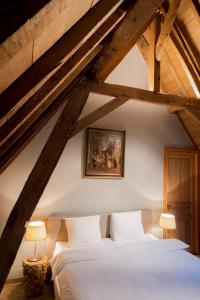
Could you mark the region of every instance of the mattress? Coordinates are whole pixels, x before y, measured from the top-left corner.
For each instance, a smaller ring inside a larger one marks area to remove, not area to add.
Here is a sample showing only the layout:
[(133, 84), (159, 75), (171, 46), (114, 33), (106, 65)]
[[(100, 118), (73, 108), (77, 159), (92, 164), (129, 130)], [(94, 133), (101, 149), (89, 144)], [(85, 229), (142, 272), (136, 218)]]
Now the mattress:
[(154, 240), (151, 236), (147, 236), (143, 239), (121, 242), (115, 242), (106, 238), (101, 246), (79, 249), (67, 249), (65, 245), (60, 246), (61, 251), (56, 253), (51, 262), (54, 281), (56, 300), (131, 300), (135, 299), (146, 300), (166, 300), (170, 299), (177, 300), (199, 300), (200, 290), (200, 260), (184, 250), (188, 246), (177, 240)]

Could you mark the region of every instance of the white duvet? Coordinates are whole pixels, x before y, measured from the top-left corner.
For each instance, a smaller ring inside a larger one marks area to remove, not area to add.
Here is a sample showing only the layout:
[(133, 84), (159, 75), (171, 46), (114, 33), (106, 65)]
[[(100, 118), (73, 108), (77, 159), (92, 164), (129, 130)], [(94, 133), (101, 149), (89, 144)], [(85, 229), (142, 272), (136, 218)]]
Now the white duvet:
[(69, 249), (57, 255), (51, 261), (53, 277), (57, 276), (61, 294), (62, 300), (169, 300), (200, 300), (200, 260), (184, 250), (188, 246), (177, 240), (147, 240), (134, 242), (115, 242), (108, 240), (100, 246), (96, 247), (77, 249)]

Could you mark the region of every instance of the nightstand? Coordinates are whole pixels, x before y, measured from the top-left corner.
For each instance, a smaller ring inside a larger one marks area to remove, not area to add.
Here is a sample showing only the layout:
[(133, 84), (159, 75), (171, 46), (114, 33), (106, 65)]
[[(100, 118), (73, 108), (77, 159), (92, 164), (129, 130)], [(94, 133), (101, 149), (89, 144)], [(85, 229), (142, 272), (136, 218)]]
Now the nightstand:
[(30, 261), (26, 258), (24, 258), (22, 262), (24, 278), (25, 286), (25, 292), (26, 296), (33, 297), (35, 297), (41, 295), (43, 290), (44, 285), (44, 281), (46, 276), (48, 265), (49, 265), (48, 258), (45, 254), (39, 261), (33, 262)]

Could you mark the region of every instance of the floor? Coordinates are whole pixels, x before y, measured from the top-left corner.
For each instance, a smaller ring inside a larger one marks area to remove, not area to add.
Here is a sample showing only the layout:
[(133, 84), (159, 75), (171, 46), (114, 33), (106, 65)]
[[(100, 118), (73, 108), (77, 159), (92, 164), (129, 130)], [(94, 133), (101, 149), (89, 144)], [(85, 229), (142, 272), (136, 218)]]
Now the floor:
[(26, 299), (49, 300), (53, 300), (54, 298), (52, 285), (46, 284), (45, 283), (44, 290), (44, 291), (42, 295), (38, 297), (32, 298), (33, 297), (28, 297), (28, 298), (25, 296), (23, 283), (8, 283), (10, 284), (6, 284), (3, 289), (1, 294), (0, 295), (0, 300), (22, 300)]

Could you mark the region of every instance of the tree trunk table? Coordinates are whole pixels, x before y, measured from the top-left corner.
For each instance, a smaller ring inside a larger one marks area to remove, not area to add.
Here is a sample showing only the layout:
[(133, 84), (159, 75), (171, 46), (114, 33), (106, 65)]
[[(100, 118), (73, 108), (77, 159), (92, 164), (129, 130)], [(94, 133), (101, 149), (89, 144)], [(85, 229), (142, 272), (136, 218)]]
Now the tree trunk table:
[(45, 254), (40, 260), (36, 262), (32, 262), (27, 259), (28, 258), (24, 258), (22, 262), (24, 278), (25, 288), (25, 292), (26, 296), (33, 297), (35, 297), (41, 295), (43, 290), (45, 277), (46, 277), (47, 269), (49, 264), (48, 262), (48, 258)]

